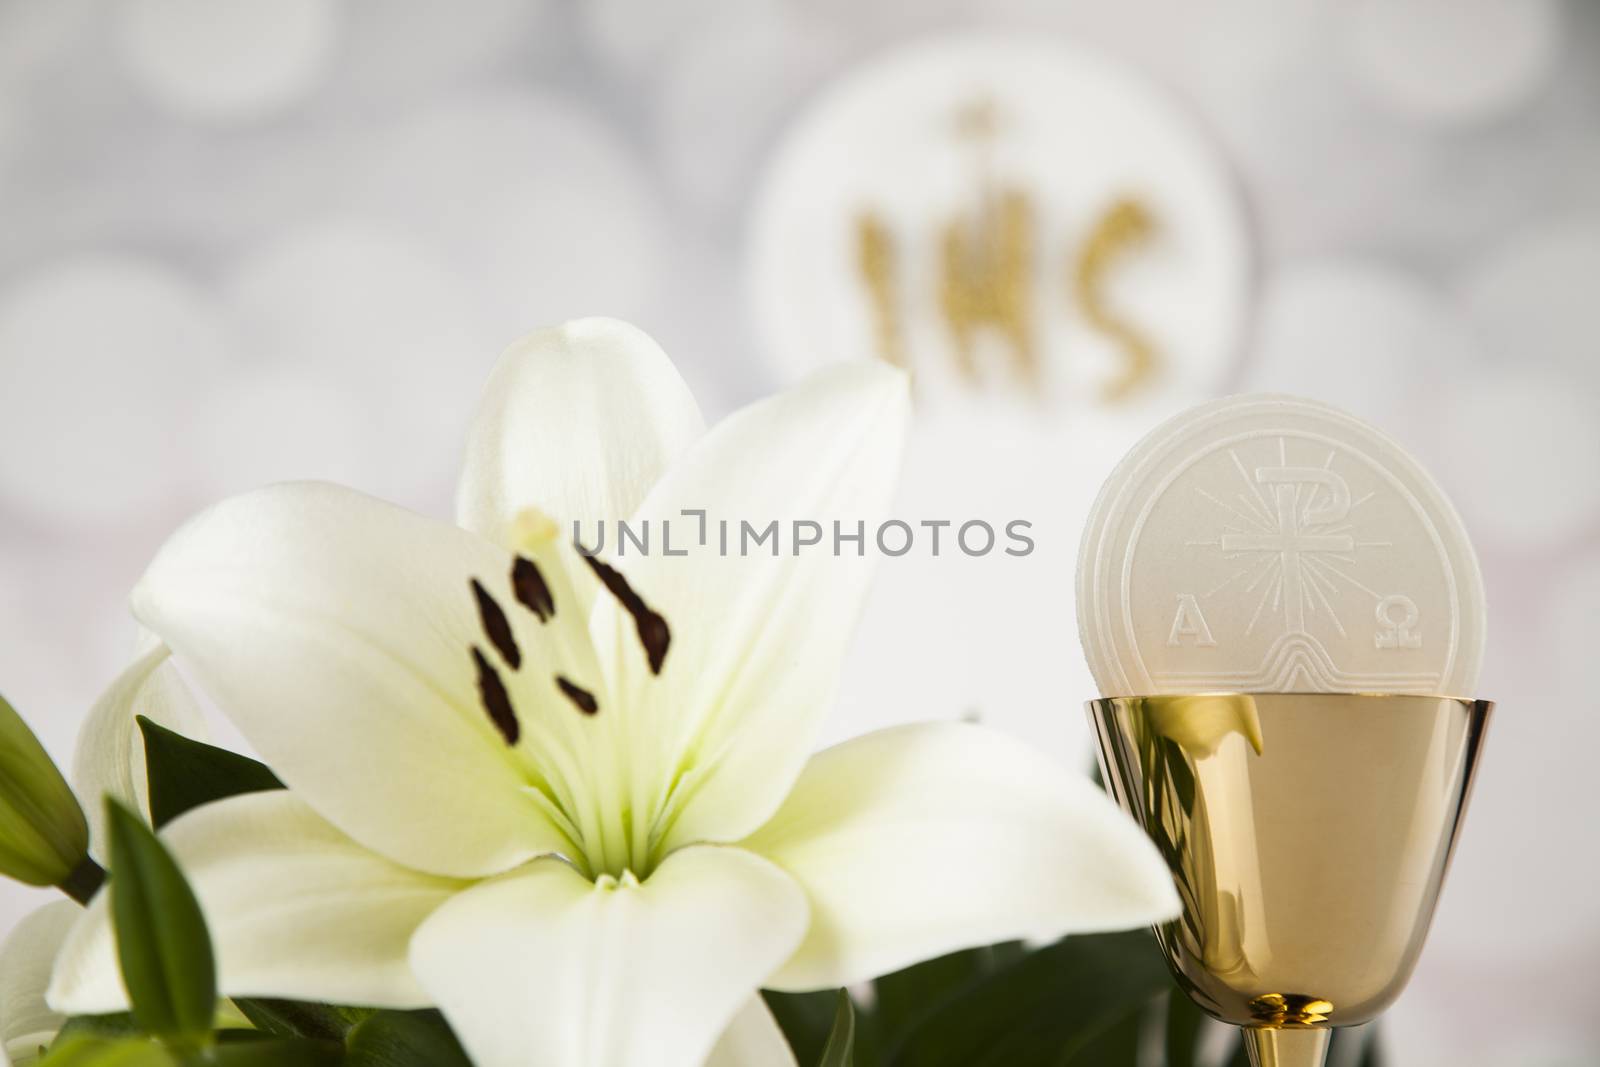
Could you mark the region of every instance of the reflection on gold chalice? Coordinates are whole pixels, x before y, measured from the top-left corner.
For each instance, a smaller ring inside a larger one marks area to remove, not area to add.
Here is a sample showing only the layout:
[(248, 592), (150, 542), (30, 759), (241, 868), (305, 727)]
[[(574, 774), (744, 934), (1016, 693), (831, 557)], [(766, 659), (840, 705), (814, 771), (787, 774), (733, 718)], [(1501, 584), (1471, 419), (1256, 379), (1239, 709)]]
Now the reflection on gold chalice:
[(1121, 807), (1140, 822), (1167, 860), (1183, 902), (1183, 915), (1155, 931), (1178, 984), (1208, 1015), (1243, 1028), (1256, 1067), (1320, 1067), (1333, 1027), (1366, 1023), (1385, 1009), (1402, 990), (1418, 958), (1462, 819), (1492, 704), (1437, 696), (1219, 693), (1102, 699), (1090, 702), (1106, 783)]

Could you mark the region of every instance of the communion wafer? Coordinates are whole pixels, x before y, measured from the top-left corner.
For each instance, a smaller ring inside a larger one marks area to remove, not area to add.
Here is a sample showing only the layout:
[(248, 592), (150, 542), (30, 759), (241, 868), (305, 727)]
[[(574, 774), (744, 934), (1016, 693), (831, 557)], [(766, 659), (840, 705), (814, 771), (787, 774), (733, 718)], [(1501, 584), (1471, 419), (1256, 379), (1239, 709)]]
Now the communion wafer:
[(1416, 461), (1389, 437), (1341, 410), (1286, 395), (1233, 396), (1194, 408), (1164, 423), (1134, 447), (1103, 486), (1086, 525), (1078, 569), (1078, 619), (1085, 655), (1103, 695), (1130, 695), (1218, 690), (1473, 694), (1486, 630), (1484, 596), (1474, 551), (1455, 509)]

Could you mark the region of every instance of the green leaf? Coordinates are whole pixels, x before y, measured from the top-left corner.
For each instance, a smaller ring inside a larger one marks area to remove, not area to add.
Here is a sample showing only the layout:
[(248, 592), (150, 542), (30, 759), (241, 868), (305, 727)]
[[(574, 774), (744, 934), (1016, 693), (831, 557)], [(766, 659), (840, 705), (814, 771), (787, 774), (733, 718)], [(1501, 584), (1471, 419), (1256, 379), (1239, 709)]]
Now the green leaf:
[(36, 1067), (211, 1067), (338, 1067), (343, 1061), (343, 1046), (335, 1042), (294, 1038), (286, 1039), (250, 1030), (228, 1030), (218, 1033), (218, 1043), (204, 1047), (170, 1048), (147, 1036), (113, 1036), (109, 1033), (95, 1033), (83, 1027), (100, 1019), (117, 1026), (115, 1020), (126, 1018), (131, 1026), (131, 1017), (107, 1016), (74, 1018), (58, 1036), (48, 1057)]
[(945, 999), (963, 989), (988, 972), (991, 953), (986, 949), (969, 949), (920, 963), (877, 979), (874, 983), (875, 995), (871, 1015), (885, 1041), (891, 1045), (897, 1042)]
[(1074, 936), (1037, 951), (979, 980), (968, 991), (943, 1003), (941, 1009), (924, 1020), (899, 1047), (888, 1051), (887, 1062), (898, 1067), (958, 1067), (1066, 1064), (1103, 1034), (1169, 988), (1170, 979), (1150, 934), (1144, 932)]
[(1165, 1042), (1167, 1067), (1195, 1067), (1197, 1044), (1206, 1017), (1182, 991), (1174, 989), (1169, 992), (1167, 1002), (1167, 1022)]
[(471, 1063), (452, 1031), (437, 1012), (380, 1011), (361, 1022), (350, 1032), (347, 1042), (346, 1067), (471, 1067)]
[(133, 1017), (146, 1032), (165, 1037), (200, 1040), (210, 1035), (216, 1002), (216, 969), (211, 943), (199, 905), (176, 862), (150, 829), (118, 801), (106, 800), (112, 870), (110, 904), (122, 976), (131, 1000)]
[(819, 1061), (819, 1067), (854, 1067), (855, 1013), (848, 993), (842, 989), (836, 994), (836, 1005), (832, 1029)]
[(794, 1052), (797, 1060), (802, 1063), (813, 1063), (819, 1058), (831, 1032), (831, 1024), (836, 1010), (835, 995), (831, 990), (803, 993), (780, 993), (763, 990), (762, 995)]
[(165, 728), (141, 715), (136, 717), (144, 738), (150, 809), (154, 825), (159, 829), (183, 813), (210, 802), (241, 794), (281, 789), (285, 786), (267, 766), (246, 756), (192, 739)]
[(233, 1003), (250, 1023), (263, 1032), (285, 1037), (300, 1037), (343, 1042), (354, 1026), (375, 1013), (377, 1009), (331, 1005), (272, 998), (234, 998)]
[(110, 1014), (75, 1016), (67, 1019), (58, 1031), (52, 1043), (52, 1047), (64, 1044), (67, 1040), (78, 1037), (114, 1038), (141, 1035), (142, 1031), (130, 1013), (112, 1013)]
[(170, 1051), (148, 1038), (108, 1038), (80, 1035), (58, 1043), (35, 1067), (179, 1067), (179, 1062)]
[(1061, 1063), (1073, 1067), (1135, 1067), (1138, 1063), (1144, 1016), (1151, 1004), (1147, 1003), (1127, 1013), (1074, 1051), (1067, 1053)]
[(233, 1032), (236, 1039), (219, 1044), (184, 1060), (183, 1067), (336, 1067), (344, 1062), (344, 1049), (339, 1043), (311, 1039), (266, 1037), (237, 1039), (248, 1032)]
[[(1009, 942), (997, 945), (964, 950), (923, 962), (879, 978), (874, 983), (873, 1008), (863, 1021), (869, 1025), (872, 1037), (886, 1048), (896, 1047), (924, 1019), (940, 1010), (946, 1000), (963, 992), (983, 977), (1015, 962), (1027, 954), (1019, 942)], [(861, 1061), (865, 1043), (864, 1035), (858, 1031), (857, 1058)]]

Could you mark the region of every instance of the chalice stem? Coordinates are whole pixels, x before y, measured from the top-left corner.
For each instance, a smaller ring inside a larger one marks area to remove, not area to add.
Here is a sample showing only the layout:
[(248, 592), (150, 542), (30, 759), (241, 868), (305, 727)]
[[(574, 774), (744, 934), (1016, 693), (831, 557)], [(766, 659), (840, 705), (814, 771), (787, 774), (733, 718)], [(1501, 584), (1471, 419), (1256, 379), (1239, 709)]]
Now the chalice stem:
[(1333, 1031), (1328, 1028), (1252, 1028), (1243, 1029), (1243, 1038), (1252, 1067), (1324, 1067)]

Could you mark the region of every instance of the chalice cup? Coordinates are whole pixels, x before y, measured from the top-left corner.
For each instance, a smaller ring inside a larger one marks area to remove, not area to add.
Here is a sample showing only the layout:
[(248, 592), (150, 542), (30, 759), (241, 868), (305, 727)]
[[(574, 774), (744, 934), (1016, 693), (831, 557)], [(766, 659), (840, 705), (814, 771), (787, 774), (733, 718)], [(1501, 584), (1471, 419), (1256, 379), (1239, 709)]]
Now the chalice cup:
[(1213, 693), (1109, 698), (1090, 702), (1106, 784), (1121, 807), (1138, 820), (1167, 860), (1182, 901), (1182, 915), (1155, 930), (1162, 950), (1180, 988), (1210, 1016), (1241, 1028), (1254, 1067), (1322, 1067), (1334, 1027), (1363, 1024), (1379, 1015), (1403, 989), (1419, 956), (1461, 825), (1492, 706), (1489, 702), (1440, 696), (1307, 693)]

